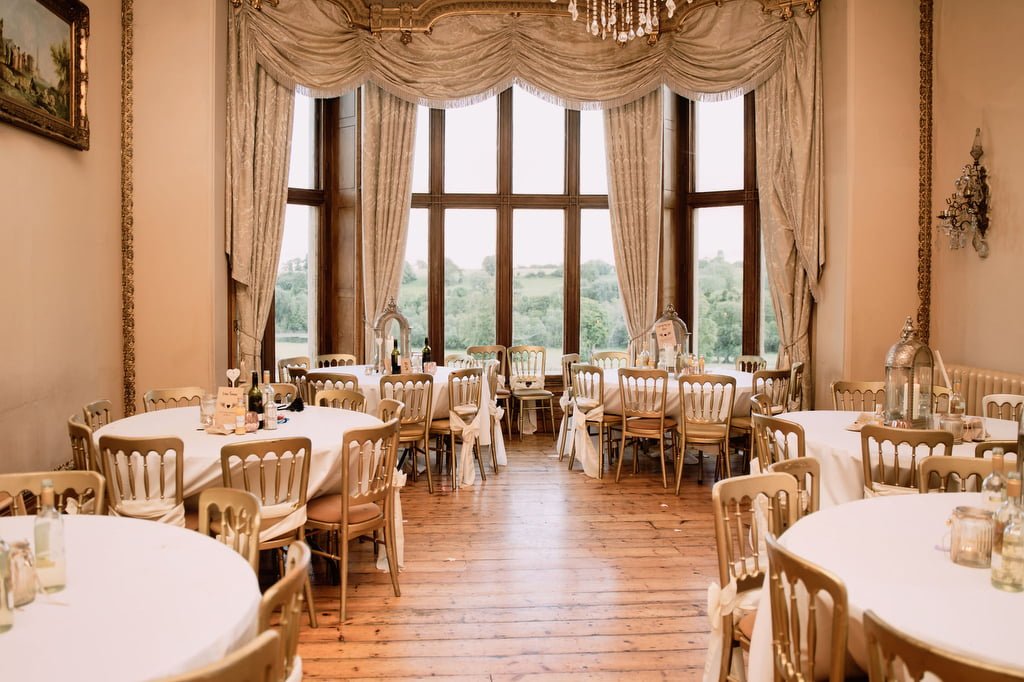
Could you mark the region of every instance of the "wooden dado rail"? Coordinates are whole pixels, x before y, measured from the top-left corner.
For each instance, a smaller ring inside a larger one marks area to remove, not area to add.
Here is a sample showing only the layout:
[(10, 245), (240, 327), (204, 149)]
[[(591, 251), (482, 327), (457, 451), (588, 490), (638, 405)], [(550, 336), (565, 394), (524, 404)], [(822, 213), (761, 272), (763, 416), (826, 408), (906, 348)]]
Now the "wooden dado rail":
[[(958, 380), (961, 385), (961, 389), (966, 405), (966, 413), (972, 415), (982, 415), (982, 399), (985, 395), (1003, 393), (1024, 394), (1024, 374), (1019, 374), (970, 366), (951, 364), (944, 364), (949, 377), (951, 388)], [(938, 383), (944, 383), (943, 377), (938, 377)]]

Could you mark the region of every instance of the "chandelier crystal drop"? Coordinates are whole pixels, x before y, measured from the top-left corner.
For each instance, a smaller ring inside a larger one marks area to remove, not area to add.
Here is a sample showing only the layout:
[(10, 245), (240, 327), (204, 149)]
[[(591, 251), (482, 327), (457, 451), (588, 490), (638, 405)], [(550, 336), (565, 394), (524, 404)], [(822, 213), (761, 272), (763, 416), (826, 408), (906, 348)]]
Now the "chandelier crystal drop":
[[(573, 21), (577, 21), (581, 13), (577, 3), (583, 3), (585, 14), (585, 28), (593, 37), (608, 38), (623, 44), (638, 37), (655, 36), (659, 34), (659, 16), (661, 7), (663, 3), (670, 19), (676, 10), (675, 0), (569, 0), (568, 9)], [(694, 0), (685, 0), (689, 3)]]

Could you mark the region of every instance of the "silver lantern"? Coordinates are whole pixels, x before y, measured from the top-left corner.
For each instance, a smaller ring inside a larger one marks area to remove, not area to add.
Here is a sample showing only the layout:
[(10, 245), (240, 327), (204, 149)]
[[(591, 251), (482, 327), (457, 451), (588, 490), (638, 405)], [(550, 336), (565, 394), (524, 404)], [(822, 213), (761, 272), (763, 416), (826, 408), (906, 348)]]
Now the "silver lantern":
[(909, 316), (903, 328), (900, 340), (891, 347), (886, 357), (885, 378), (885, 425), (909, 428), (932, 428), (932, 410), (933, 354), (929, 347), (918, 339), (912, 320)]

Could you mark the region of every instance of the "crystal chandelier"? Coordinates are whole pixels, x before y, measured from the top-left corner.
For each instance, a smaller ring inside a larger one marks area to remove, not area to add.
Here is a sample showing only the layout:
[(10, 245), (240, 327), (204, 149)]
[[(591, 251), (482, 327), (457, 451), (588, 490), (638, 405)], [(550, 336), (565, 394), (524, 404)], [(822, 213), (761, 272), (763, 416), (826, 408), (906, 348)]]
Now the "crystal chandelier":
[[(659, 16), (661, 4), (664, 3), (669, 19), (673, 16), (676, 6), (675, 0), (578, 0), (583, 3), (586, 16), (586, 29), (591, 35), (605, 39), (610, 37), (615, 41), (623, 44), (638, 37), (648, 36), (655, 37), (659, 34)], [(574, 21), (578, 20), (581, 13), (577, 5), (577, 0), (569, 0), (568, 10)], [(694, 0), (685, 0), (689, 3)]]

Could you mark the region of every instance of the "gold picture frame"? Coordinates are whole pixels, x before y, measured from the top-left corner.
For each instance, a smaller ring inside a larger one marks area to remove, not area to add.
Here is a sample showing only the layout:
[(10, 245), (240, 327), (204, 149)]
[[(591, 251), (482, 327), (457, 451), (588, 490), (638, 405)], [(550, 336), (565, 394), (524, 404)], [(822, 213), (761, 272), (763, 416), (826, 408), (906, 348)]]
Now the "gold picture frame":
[(56, 140), (80, 150), (89, 149), (89, 126), (86, 106), (87, 96), (87, 41), (89, 33), (89, 11), (87, 6), (77, 0), (0, 0), (0, 120)]

